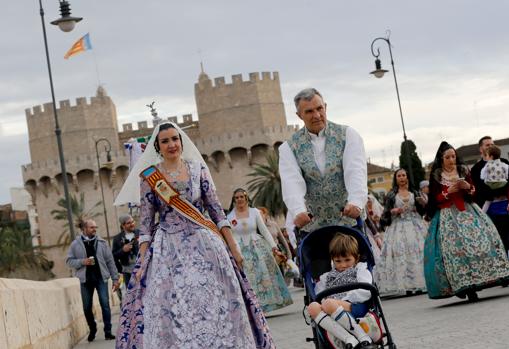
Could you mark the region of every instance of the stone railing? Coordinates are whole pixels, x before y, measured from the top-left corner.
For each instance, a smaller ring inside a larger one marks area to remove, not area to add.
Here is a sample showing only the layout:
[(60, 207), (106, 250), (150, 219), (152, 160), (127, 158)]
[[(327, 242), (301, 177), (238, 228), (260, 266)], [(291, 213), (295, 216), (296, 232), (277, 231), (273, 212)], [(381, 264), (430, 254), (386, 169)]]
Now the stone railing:
[[(53, 348), (70, 349), (84, 337), (88, 334), (88, 328), (84, 315), (82, 305), (79, 280), (75, 278), (66, 278), (43, 282), (15, 279), (0, 279), (0, 348), (16, 349), (21, 348)], [(97, 294), (94, 298), (94, 312), (97, 320), (102, 319)], [(115, 294), (113, 297), (110, 290), (110, 306), (113, 312), (118, 308), (119, 301)]]

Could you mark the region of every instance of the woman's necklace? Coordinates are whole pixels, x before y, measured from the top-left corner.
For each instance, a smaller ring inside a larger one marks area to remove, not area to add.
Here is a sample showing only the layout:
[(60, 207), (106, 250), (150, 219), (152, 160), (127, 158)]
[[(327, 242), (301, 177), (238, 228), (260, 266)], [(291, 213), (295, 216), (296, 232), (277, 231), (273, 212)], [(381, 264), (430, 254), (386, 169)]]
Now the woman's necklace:
[(182, 165), (182, 161), (181, 159), (176, 169), (172, 171), (167, 169), (163, 166), (162, 166), (165, 173), (169, 176), (172, 181), (174, 181), (181, 175), (183, 166)]
[(448, 174), (452, 174), (455, 170), (455, 167), (451, 168), (452, 169), (448, 169), (444, 167), (443, 166), (443, 171)]

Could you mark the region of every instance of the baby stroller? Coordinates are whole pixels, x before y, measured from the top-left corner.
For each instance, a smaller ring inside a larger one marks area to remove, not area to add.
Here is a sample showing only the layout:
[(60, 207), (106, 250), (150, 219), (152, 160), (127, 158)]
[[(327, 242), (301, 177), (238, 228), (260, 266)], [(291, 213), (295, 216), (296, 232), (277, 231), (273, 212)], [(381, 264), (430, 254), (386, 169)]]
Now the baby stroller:
[[(345, 226), (330, 226), (321, 228), (305, 236), (300, 243), (298, 249), (298, 256), (300, 264), (300, 268), (306, 292), (304, 299), (305, 307), (314, 301), (319, 302), (328, 296), (356, 289), (364, 289), (370, 291), (372, 296), (369, 302), (369, 309), (383, 322), (383, 336), (380, 341), (376, 343), (379, 348), (397, 349), (389, 331), (387, 323), (383, 313), (378, 290), (374, 284), (362, 283), (354, 283), (347, 285), (329, 288), (315, 295), (315, 280), (318, 280), (321, 275), (331, 270), (331, 261), (329, 255), (329, 244), (337, 232), (354, 236), (358, 242), (361, 262), (366, 262), (371, 273), (375, 264), (371, 247), (367, 238), (363, 232), (353, 228)], [(333, 349), (324, 330), (317, 326), (312, 326), (313, 338), (306, 338), (307, 342), (315, 342), (315, 349)]]

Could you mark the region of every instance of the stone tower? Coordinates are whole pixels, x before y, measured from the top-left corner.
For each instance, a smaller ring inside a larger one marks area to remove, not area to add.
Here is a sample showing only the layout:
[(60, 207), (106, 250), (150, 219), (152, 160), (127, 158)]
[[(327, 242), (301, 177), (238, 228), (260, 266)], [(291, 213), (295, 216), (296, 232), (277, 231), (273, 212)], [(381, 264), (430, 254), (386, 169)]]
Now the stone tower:
[[(96, 96), (90, 98), (90, 103), (83, 97), (76, 99), (76, 105), (72, 105), (69, 100), (60, 101), (60, 106), (57, 110), (61, 129), (70, 195), (79, 199), (82, 192), (84, 194), (86, 210), (102, 201), (99, 179), (104, 187), (104, 198), (111, 237), (118, 232), (117, 215), (121, 213), (113, 205), (113, 199), (128, 174), (127, 159), (119, 145), (116, 109), (114, 104), (103, 88), (99, 86)], [(59, 246), (58, 240), (67, 222), (54, 220), (50, 211), (61, 208), (56, 203), (64, 197), (63, 184), (54, 126), (53, 108), (51, 102), (26, 110), (31, 160), (30, 164), (23, 166), (22, 171), (25, 187), (31, 195), (37, 210), (39, 229), (39, 242), (48, 258), (55, 263), (53, 271), (58, 277), (69, 276), (69, 271), (65, 264), (66, 250)], [(111, 145), (111, 153), (115, 166), (111, 168), (105, 164), (106, 159), (103, 142), (99, 143), (97, 154), (95, 141), (101, 138), (107, 139)], [(93, 212), (101, 215), (95, 218), (98, 225), (98, 233), (106, 239), (106, 227), (101, 203)], [(99, 169), (97, 163), (97, 155), (99, 155)], [(75, 229), (76, 234), (80, 233)]]
[(195, 86), (195, 97), (202, 136), (221, 134), (243, 130), (256, 129), (277, 126), (287, 126), (278, 73), (262, 72), (260, 78), (260, 72), (249, 73), (249, 80), (244, 82), (241, 74), (233, 75), (231, 84), (227, 84), (224, 77), (216, 77), (213, 83), (207, 75), (202, 71)]
[[(71, 158), (87, 154), (95, 154), (95, 138), (107, 138), (110, 142), (113, 150), (119, 150), (117, 118), (115, 106), (103, 88), (99, 86), (96, 96), (90, 98), (90, 104), (87, 103), (87, 99), (83, 97), (76, 99), (76, 105), (72, 107), (69, 100), (60, 101), (60, 106), (57, 111), (59, 116), (59, 121), (62, 132), (62, 142), (65, 146), (65, 158)], [(30, 153), (32, 162), (45, 161), (51, 159), (58, 159), (58, 152), (55, 131), (53, 109), (52, 103), (47, 103), (42, 106), (35, 106), (32, 111), (27, 108), (26, 115), (28, 129)]]

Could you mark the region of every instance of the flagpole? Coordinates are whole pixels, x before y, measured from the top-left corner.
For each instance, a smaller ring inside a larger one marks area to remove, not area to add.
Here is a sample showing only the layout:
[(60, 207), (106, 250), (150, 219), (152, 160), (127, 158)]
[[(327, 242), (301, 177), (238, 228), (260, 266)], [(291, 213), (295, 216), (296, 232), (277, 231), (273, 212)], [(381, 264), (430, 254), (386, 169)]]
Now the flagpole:
[(99, 71), (96, 56), (94, 50), (92, 50), (92, 53), (95, 67), (96, 73), (96, 75), (98, 86), (100, 86), (102, 85), (100, 79)]

